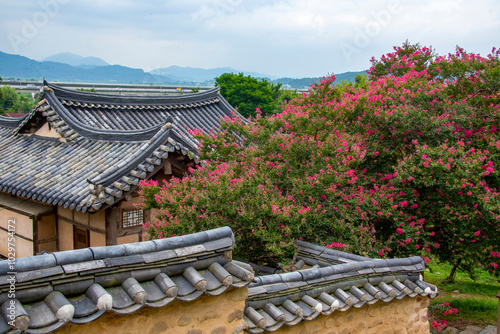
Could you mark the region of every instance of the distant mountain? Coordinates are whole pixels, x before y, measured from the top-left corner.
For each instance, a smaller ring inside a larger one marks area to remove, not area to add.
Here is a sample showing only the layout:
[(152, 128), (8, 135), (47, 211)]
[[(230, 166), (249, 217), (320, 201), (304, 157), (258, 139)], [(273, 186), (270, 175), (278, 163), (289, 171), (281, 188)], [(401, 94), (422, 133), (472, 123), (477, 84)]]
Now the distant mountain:
[(100, 66), (88, 68), (79, 67), (61, 63), (49, 61), (45, 61), (39, 62), (22, 56), (9, 54), (0, 52), (0, 77), (7, 78), (11, 77), (25, 79), (40, 79), (44, 78), (50, 81), (89, 82), (110, 83), (114, 82), (119, 83), (176, 83), (173, 79), (144, 72), (142, 69), (134, 69), (117, 65)]
[(59, 53), (45, 58), (41, 61), (48, 61), (61, 63), (66, 64), (73, 66), (80, 66), (84, 68), (94, 67), (101, 66), (108, 66), (109, 64), (105, 61), (100, 58), (96, 57), (85, 57), (71, 53), (67, 52), (65, 53)]
[(195, 68), (189, 67), (172, 66), (165, 68), (161, 68), (150, 71), (151, 74), (166, 76), (177, 79), (177, 80), (187, 82), (213, 82), (215, 78), (225, 73), (238, 73), (242, 72), (245, 75), (249, 75), (253, 77), (262, 78), (277, 78), (275, 77), (260, 73), (252, 72), (241, 71), (228, 67), (209, 69)]
[[(303, 89), (320, 80), (320, 78), (278, 78), (261, 73), (240, 71), (229, 67), (208, 69), (174, 66), (154, 70), (150, 72), (145, 72), (141, 69), (135, 69), (118, 65), (109, 65), (101, 59), (93, 57), (83, 57), (69, 53), (58, 54), (44, 59), (53, 59), (49, 61), (37, 61), (21, 56), (0, 52), (0, 78), (39, 79), (45, 78), (50, 81), (83, 82), (108, 83), (150, 83), (179, 85), (214, 85), (214, 78), (224, 73), (242, 73), (257, 78), (263, 78), (275, 83), (280, 82), (287, 87), (294, 89)], [(365, 71), (336, 74), (337, 82), (346, 81), (354, 81), (355, 75), (365, 73)], [(76, 66), (61, 61), (77, 64)], [(100, 67), (99, 63), (106, 64)]]

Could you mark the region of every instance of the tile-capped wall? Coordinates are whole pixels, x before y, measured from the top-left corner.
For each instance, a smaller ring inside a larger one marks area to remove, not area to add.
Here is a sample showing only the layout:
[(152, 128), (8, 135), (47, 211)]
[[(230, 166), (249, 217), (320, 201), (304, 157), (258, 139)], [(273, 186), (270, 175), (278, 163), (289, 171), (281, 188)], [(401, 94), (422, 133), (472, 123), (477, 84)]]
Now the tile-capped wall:
[(397, 333), (420, 334), (429, 334), (429, 324), (427, 314), (427, 308), (431, 299), (424, 297), (406, 297), (400, 300), (394, 300), (389, 303), (378, 303), (371, 305), (366, 305), (358, 309), (352, 308), (345, 312), (335, 312), (327, 316), (323, 315), (311, 321), (302, 322), (294, 326), (284, 326), (273, 333), (279, 334), (340, 334), (393, 334)]
[(243, 311), (248, 291), (245, 287), (227, 292), (219, 296), (213, 297), (204, 296), (193, 302), (183, 302), (177, 301), (166, 307), (156, 308), (144, 308), (126, 316), (113, 314), (109, 312), (93, 322), (84, 325), (68, 324), (53, 334), (124, 333), (136, 334), (151, 333), (160, 334), (164, 333), (173, 334), (202, 334), (243, 333)]

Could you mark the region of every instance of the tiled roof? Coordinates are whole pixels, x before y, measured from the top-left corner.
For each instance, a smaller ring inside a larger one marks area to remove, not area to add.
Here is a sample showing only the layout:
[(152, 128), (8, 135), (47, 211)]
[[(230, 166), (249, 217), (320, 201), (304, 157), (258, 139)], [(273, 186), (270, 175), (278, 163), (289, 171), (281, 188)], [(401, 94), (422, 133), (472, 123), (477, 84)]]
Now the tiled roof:
[[(234, 245), (234, 237), (230, 228), (226, 227), (184, 236), (115, 246), (97, 247), (67, 251), (16, 259), (14, 269), (9, 268), (9, 261), (0, 261), (0, 333), (16, 330), (27, 333), (48, 333), (57, 329), (69, 322), (79, 324), (92, 322), (108, 310), (118, 314), (129, 314), (145, 307), (163, 307), (175, 300), (192, 301), (203, 295), (216, 296), (221, 294), (229, 288), (239, 288), (247, 285), (254, 277), (253, 273), (231, 261), (230, 253)], [(12, 270), (16, 272), (15, 299), (9, 296)], [(8, 308), (11, 303), (15, 303), (15, 317), (11, 318)], [(12, 319), (14, 327), (8, 324)]]
[[(85, 211), (95, 211), (112, 204), (134, 188), (141, 179), (149, 178), (160, 169), (169, 155), (176, 157), (184, 156), (185, 162), (198, 163), (197, 152), (197, 142), (186, 129), (199, 129), (208, 132), (219, 127), (219, 119), (230, 115), (234, 110), (219, 93), (218, 87), (206, 92), (173, 97), (149, 97), (113, 96), (68, 90), (46, 83), (41, 101), (33, 111), (22, 118), (0, 117), (0, 191), (67, 208)], [(63, 139), (37, 136), (32, 134), (46, 122), (61, 135)]]
[[(406, 297), (427, 296), (433, 299), (437, 294), (437, 288), (423, 281), (421, 275), (424, 269), (424, 261), (419, 257), (395, 259), (371, 259), (298, 241), (295, 267), (296, 271), (286, 273), (257, 277), (256, 282), (249, 285), (249, 295), (246, 304), (244, 320), (250, 333), (260, 333), (264, 331), (275, 331), (284, 325), (293, 326), (304, 320), (313, 320), (321, 314), (327, 315), (337, 311), (346, 311), (352, 307), (359, 308), (366, 304), (370, 305), (379, 302), (388, 302)], [(307, 265), (312, 267), (304, 269)]]

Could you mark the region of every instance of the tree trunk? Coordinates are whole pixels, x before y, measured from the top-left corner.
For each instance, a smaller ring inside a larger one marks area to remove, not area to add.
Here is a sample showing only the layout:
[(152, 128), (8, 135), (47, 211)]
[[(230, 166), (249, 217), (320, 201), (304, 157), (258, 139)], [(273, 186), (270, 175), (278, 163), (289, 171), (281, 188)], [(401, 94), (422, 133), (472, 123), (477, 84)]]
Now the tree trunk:
[(459, 259), (454, 265), (450, 272), (449, 276), (446, 279), (447, 282), (454, 282), (454, 276), (457, 269), (460, 264), (462, 259)]

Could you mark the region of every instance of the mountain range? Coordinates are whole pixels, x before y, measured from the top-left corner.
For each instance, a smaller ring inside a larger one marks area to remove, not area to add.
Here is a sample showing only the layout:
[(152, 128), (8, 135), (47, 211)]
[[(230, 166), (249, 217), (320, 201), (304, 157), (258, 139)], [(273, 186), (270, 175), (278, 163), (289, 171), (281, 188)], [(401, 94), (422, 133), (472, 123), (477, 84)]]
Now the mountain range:
[(100, 66), (108, 66), (109, 64), (105, 61), (100, 58), (96, 57), (85, 57), (72, 53), (67, 52), (65, 53), (59, 53), (45, 58), (40, 61), (46, 61), (62, 63), (67, 64), (73, 66), (88, 68)]
[[(242, 73), (258, 78), (264, 78), (275, 83), (280, 82), (290, 88), (304, 89), (320, 78), (279, 78), (261, 73), (240, 71), (227, 67), (208, 69), (174, 66), (154, 70), (150, 72), (118, 65), (111, 65), (98, 57), (84, 57), (70, 53), (60, 53), (37, 61), (23, 56), (4, 53), (0, 51), (0, 76), (4, 79), (10, 78), (19, 79), (45, 79), (51, 81), (107, 83), (138, 83), (175, 84), (209, 86), (214, 84), (214, 78), (224, 73)], [(338, 81), (353, 81), (356, 74), (366, 72), (348, 72), (336, 75)]]

